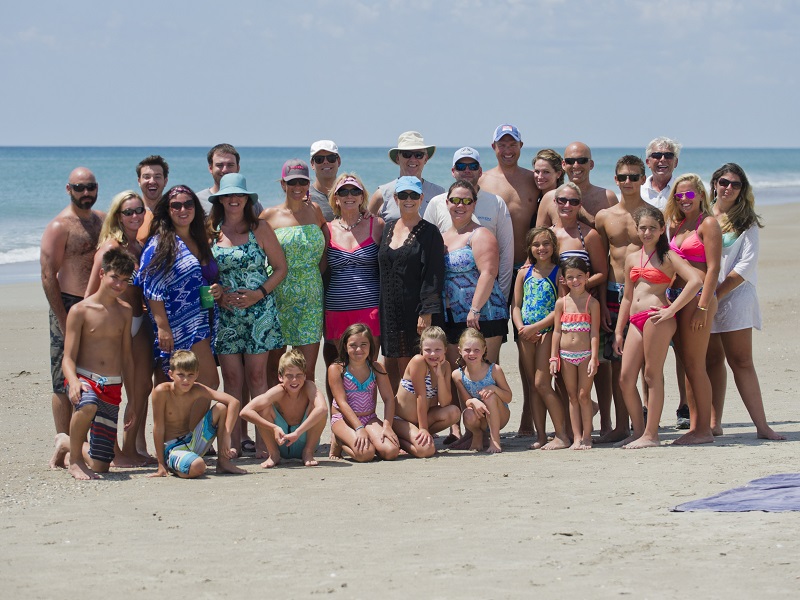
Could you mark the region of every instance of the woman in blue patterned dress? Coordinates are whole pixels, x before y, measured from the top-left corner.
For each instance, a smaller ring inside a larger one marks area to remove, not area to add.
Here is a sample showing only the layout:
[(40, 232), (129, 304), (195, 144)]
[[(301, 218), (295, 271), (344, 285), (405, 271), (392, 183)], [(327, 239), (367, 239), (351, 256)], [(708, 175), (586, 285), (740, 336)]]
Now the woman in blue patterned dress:
[[(245, 177), (238, 173), (228, 173), (221, 178), (219, 192), (208, 197), (212, 205), (210, 220), (212, 229), (215, 233), (211, 250), (219, 268), (219, 280), (211, 288), (212, 294), (220, 306), (219, 323), (214, 345), (221, 369), (225, 392), (243, 402), (243, 389), (246, 381), (250, 396), (255, 397), (267, 391), (267, 364), (269, 351), (282, 347), (283, 343), (273, 290), (286, 276), (286, 261), (276, 235), (269, 224), (258, 219), (252, 208), (258, 198), (257, 194), (247, 191)], [(232, 432), (232, 448), (241, 448), (242, 429), (237, 425)], [(273, 272), (268, 275), (268, 265)]]
[(178, 185), (166, 192), (155, 206), (149, 233), (149, 239), (142, 254), (140, 269), (135, 281), (142, 289), (155, 334), (154, 354), (161, 368), (155, 370), (158, 381), (166, 381), (168, 377), (169, 359), (174, 350), (190, 350), (196, 354), (200, 362), (200, 369), (197, 381), (215, 390), (220, 383), (211, 347), (211, 333), (208, 310), (201, 307), (200, 288), (216, 278), (216, 265), (211, 252), (205, 221), (205, 214), (195, 193), (186, 186)]
[[(324, 269), (324, 251), (328, 241), (326, 222), (318, 206), (309, 201), (309, 169), (306, 163), (297, 159), (290, 159), (283, 165), (280, 183), (286, 199), (282, 204), (265, 209), (260, 218), (266, 221), (273, 229), (286, 257), (287, 273), (285, 278), (275, 289), (280, 324), (284, 343), (302, 351), (306, 359), (306, 378), (313, 380), (323, 325), (323, 286), (321, 274)], [(268, 371), (269, 375), (277, 374), (277, 353), (271, 353)]]

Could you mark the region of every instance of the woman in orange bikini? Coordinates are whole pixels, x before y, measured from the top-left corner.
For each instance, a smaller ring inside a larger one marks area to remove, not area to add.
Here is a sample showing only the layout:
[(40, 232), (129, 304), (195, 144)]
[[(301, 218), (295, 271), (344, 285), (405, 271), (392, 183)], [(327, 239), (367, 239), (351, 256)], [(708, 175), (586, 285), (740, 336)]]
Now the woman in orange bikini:
[[(718, 302), (715, 293), (721, 262), (722, 236), (719, 224), (712, 215), (705, 186), (697, 174), (686, 174), (677, 178), (671, 192), (664, 212), (671, 249), (700, 272), (703, 279), (703, 288), (677, 314), (678, 328), (674, 339), (676, 352), (685, 368), (687, 400), (690, 411), (690, 428), (688, 432), (676, 440), (674, 444), (697, 444), (714, 442), (711, 427), (711, 410), (712, 390), (705, 364), (711, 329)], [(674, 301), (688, 282), (679, 275), (667, 292), (667, 298)]]
[[(646, 204), (633, 215), (642, 245), (641, 251), (629, 253), (626, 260), (624, 292), (616, 328), (614, 350), (622, 356), (620, 383), (625, 403), (633, 423), (633, 434), (619, 445), (632, 449), (659, 446), (658, 428), (664, 402), (663, 367), (670, 342), (677, 328), (675, 314), (693, 299), (702, 286), (702, 279), (699, 271), (671, 250), (666, 237), (664, 215), (656, 208)], [(637, 385), (638, 374), (644, 362), (644, 375), (648, 391), (648, 413), (646, 424)], [(666, 296), (667, 289), (676, 275), (686, 282), (679, 296), (670, 305)], [(631, 325), (625, 338), (623, 333), (627, 322)]]

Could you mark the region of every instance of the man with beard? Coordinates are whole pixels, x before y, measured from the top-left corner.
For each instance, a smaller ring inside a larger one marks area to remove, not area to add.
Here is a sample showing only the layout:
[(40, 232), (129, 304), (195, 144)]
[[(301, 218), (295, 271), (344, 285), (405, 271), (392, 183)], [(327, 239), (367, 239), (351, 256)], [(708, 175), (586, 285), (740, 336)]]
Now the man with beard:
[(98, 197), (98, 185), (94, 175), (88, 168), (78, 167), (70, 173), (66, 189), (71, 201), (46, 227), (42, 237), (40, 257), (42, 285), (49, 304), (51, 378), (53, 387), (52, 408), (54, 421), (57, 433), (68, 433), (72, 410), (72, 406), (67, 396), (62, 368), (67, 313), (72, 306), (83, 299), (90, 274), (104, 216), (103, 212), (91, 210)]

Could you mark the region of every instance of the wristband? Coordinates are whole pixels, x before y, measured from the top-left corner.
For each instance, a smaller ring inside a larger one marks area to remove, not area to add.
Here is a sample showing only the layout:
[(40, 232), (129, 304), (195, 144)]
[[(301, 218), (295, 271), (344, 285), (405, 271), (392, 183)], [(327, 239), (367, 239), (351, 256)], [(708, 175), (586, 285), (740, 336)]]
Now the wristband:
[(363, 425), (361, 425), (358, 427), (353, 431), (357, 431), (356, 432), (360, 430), (360, 429), (364, 429), (366, 427)]
[(256, 289), (262, 293), (262, 297), (266, 297), (267, 293), (267, 292), (262, 284)]
[(704, 312), (709, 310), (708, 309), (707, 307), (702, 307), (698, 305), (696, 308), (699, 310), (704, 311)]
[(557, 370), (561, 371), (560, 370), (560, 358), (558, 357), (551, 357), (549, 360), (550, 363), (555, 363), (556, 365)]
[(470, 312), (476, 314), (480, 314), (481, 312), (481, 310), (480, 309), (476, 309), (472, 307), (470, 308)]

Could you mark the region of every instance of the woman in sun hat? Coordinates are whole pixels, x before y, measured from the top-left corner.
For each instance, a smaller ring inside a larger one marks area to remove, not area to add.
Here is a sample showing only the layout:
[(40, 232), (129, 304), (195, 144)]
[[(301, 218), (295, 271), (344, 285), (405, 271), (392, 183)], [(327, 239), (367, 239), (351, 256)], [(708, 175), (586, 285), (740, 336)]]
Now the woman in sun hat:
[[(445, 192), (444, 188), (424, 179), (422, 175), (425, 164), (434, 154), (437, 147), (425, 144), (421, 133), (414, 131), (408, 131), (401, 134), (398, 139), (398, 146), (389, 150), (389, 158), (400, 167), (400, 177), (407, 176), (417, 177), (422, 183), (422, 191), (424, 199), (419, 209), (420, 215), (424, 213), (427, 203), (434, 197)], [(374, 214), (381, 217), (386, 221), (400, 219), (400, 211), (394, 199), (395, 187), (398, 179), (382, 184), (369, 200), (369, 210)]]
[[(225, 392), (242, 401), (245, 381), (252, 398), (267, 391), (267, 363), (269, 351), (282, 347), (283, 343), (273, 290), (285, 278), (287, 269), (283, 251), (271, 226), (257, 217), (252, 207), (259, 196), (247, 190), (245, 177), (239, 173), (228, 173), (221, 178), (219, 191), (209, 196), (211, 207), (210, 221), (213, 232), (212, 253), (219, 267), (219, 280), (211, 288), (211, 293), (220, 305), (219, 324), (214, 346), (222, 372)], [(241, 448), (242, 430), (237, 425), (232, 432), (232, 448)], [(268, 275), (268, 264), (272, 272)]]

